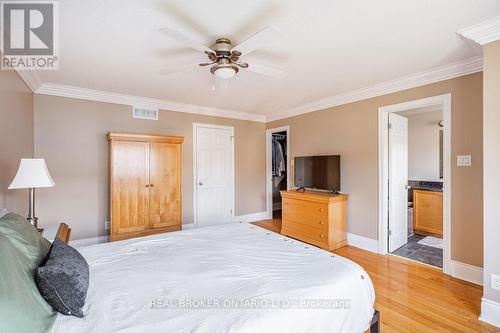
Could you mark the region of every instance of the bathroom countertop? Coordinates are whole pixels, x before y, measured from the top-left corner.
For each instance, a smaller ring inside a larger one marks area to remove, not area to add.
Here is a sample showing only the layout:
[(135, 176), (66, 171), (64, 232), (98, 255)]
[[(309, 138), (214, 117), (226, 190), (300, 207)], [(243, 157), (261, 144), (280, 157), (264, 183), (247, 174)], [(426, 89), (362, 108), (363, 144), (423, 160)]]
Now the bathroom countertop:
[(443, 192), (442, 188), (439, 188), (427, 186), (412, 186), (412, 189), (417, 190), (424, 190), (436, 192)]

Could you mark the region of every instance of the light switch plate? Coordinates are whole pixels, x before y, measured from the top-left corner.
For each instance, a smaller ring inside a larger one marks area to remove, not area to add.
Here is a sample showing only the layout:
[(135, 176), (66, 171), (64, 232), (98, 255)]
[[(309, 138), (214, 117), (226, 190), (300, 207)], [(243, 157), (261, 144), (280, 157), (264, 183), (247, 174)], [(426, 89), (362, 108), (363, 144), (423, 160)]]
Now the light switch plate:
[(492, 274), (491, 275), (491, 288), (496, 290), (500, 290), (500, 275)]
[(457, 155), (457, 166), (462, 167), (466, 167), (471, 166), (471, 155)]

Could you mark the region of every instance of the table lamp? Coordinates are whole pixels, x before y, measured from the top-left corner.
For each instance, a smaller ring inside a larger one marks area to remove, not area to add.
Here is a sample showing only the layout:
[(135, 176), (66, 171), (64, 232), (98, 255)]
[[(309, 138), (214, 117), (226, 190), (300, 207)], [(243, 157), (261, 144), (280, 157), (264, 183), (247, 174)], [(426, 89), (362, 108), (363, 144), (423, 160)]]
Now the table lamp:
[(45, 187), (54, 187), (55, 184), (49, 173), (45, 160), (40, 158), (33, 158), (29, 159), (21, 159), (18, 171), (8, 189), (22, 189), (29, 188), (29, 211), (27, 219), (30, 223), (36, 227), (38, 218), (35, 215), (35, 189)]

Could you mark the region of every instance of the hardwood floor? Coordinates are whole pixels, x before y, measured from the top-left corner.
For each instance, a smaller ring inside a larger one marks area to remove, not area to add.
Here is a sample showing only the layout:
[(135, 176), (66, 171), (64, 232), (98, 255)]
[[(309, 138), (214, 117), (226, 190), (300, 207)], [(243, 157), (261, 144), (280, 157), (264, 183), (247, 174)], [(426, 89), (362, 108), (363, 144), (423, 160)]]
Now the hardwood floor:
[[(480, 302), (482, 295), (482, 287), (443, 274), (441, 270), (391, 255), (382, 256), (350, 246), (346, 246), (332, 252), (356, 262), (366, 270), (372, 279), (376, 292), (376, 302), (375, 307), (381, 312), (381, 331), (385, 333), (394, 332), (500, 332), (500, 329), (478, 320), (480, 309)], [(255, 222), (256, 225), (275, 232), (281, 232), (281, 220), (277, 217), (272, 220)]]

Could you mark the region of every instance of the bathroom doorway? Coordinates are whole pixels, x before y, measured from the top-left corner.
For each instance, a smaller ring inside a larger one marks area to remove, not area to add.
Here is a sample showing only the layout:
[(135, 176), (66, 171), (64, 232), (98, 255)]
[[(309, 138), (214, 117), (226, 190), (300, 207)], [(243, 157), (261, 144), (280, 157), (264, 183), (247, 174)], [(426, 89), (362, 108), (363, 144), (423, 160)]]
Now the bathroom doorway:
[(380, 177), (379, 252), (383, 254), (388, 253), (440, 268), (448, 275), (451, 261), (450, 195), (451, 147), (451, 106), (450, 95), (443, 95), (379, 108), (379, 149)]

